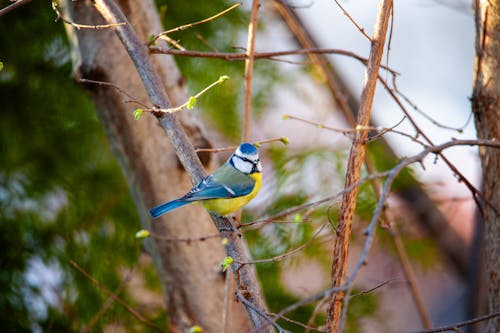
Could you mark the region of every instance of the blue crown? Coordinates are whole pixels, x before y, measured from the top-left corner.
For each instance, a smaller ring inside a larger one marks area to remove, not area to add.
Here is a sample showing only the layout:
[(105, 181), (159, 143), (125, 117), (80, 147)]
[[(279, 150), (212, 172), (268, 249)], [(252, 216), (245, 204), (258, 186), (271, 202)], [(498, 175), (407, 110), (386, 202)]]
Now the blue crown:
[(253, 155), (258, 153), (258, 152), (255, 146), (249, 143), (243, 143), (239, 146), (239, 150), (240, 150), (242, 154), (249, 155)]

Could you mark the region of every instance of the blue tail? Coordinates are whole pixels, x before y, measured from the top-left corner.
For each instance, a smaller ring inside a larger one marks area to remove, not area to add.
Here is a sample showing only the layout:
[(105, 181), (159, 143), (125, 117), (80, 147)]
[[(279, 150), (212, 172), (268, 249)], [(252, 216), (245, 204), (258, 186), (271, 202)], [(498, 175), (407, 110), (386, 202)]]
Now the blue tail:
[(164, 203), (151, 209), (149, 212), (152, 218), (157, 218), (162, 215), (170, 211), (185, 205), (191, 203), (191, 202), (182, 201), (178, 199), (172, 201)]

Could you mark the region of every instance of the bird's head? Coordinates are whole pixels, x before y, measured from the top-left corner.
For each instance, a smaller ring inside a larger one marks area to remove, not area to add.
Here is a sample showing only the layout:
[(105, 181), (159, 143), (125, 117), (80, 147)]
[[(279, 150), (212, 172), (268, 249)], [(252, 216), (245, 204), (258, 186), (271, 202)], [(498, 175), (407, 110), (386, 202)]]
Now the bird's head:
[(259, 157), (257, 149), (255, 146), (249, 143), (242, 143), (236, 150), (230, 158), (230, 162), (232, 166), (243, 173), (248, 174), (258, 173), (262, 172), (262, 168)]

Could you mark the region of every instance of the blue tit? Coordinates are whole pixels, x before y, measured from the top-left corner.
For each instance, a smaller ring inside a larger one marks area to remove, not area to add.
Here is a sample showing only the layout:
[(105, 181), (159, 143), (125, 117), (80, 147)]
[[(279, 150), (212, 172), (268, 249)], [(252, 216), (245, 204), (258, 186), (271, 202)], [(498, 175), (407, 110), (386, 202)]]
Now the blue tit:
[(255, 197), (261, 187), (262, 175), (262, 167), (259, 158), (258, 152), (255, 146), (249, 143), (242, 143), (225, 163), (212, 174), (207, 177), (183, 196), (174, 200), (164, 203), (151, 209), (149, 212), (152, 217), (156, 218), (170, 211), (194, 202), (199, 202), (210, 211), (222, 216), (224, 216), (236, 211), (242, 207)]

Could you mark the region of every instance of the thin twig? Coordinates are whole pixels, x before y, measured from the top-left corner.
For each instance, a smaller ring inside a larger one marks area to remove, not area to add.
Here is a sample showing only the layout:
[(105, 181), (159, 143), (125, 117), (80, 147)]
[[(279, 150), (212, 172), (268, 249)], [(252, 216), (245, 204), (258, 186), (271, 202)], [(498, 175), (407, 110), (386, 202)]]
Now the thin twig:
[(148, 105), (138, 100), (130, 94), (115, 84), (110, 82), (99, 81), (82, 78), (76, 80), (81, 83), (87, 83), (99, 85), (104, 86), (108, 86), (114, 88), (127, 97), (131, 100), (126, 102), (130, 102), (135, 103), (142, 106), (146, 108), (151, 108)]
[(242, 228), (251, 227), (257, 225), (263, 225), (297, 212), (306, 209), (310, 210), (315, 208), (323, 204), (330, 202), (339, 198), (346, 193), (363, 184), (373, 179), (387, 176), (389, 172), (380, 172), (382, 173), (371, 174), (361, 179), (357, 182), (339, 192), (335, 194), (321, 199), (313, 202), (306, 203), (292, 207), (287, 208), (282, 211), (264, 219), (262, 219), (243, 224), (241, 226)]
[(373, 141), (389, 132), (400, 135), (406, 137), (410, 139), (414, 142), (418, 143), (423, 146), (427, 146), (423, 141), (418, 140), (416, 135), (411, 135), (405, 132), (395, 130), (406, 118), (405, 116), (396, 124), (390, 127), (382, 127), (364, 126), (358, 125), (354, 128), (342, 129), (329, 126), (322, 123), (316, 122), (310, 120), (295, 116), (289, 115), (284, 115), (282, 119), (290, 119), (299, 121), (316, 127), (319, 129), (324, 129), (339, 133), (346, 135), (355, 133), (358, 131), (374, 131), (379, 132), (367, 138), (366, 143)]
[(58, 8), (58, 5), (56, 1), (52, 1), (52, 8), (55, 12), (57, 16), (55, 20), (56, 21), (61, 20), (67, 24), (68, 24), (76, 28), (77, 30), (82, 29), (104, 29), (116, 27), (125, 25), (127, 23), (125, 22), (119, 22), (115, 23), (98, 25), (94, 25), (78, 24), (69, 20), (62, 16)]
[(351, 295), (350, 298), (358, 297), (363, 295), (368, 294), (388, 284), (397, 280), (399, 280), (399, 278), (392, 278), (381, 282), (373, 287), (369, 288), (370, 289), (363, 290), (358, 293)]
[[(493, 210), (494, 210), (496, 214), (500, 216), (500, 212), (491, 201), (490, 201), (484, 196), (483, 192), (476, 188), (458, 169), (445, 155), (439, 153), (439, 155), (448, 167), (459, 180), (461, 182), (467, 187), (472, 194), (477, 207), (483, 207), (485, 203)], [(386, 81), (379, 76), (379, 82), (381, 82), (383, 86), (396, 103), (406, 116), (416, 131), (418, 135), (422, 136), (429, 145), (434, 145), (433, 141), (422, 130), (402, 103), (394, 90), (390, 88)]]
[(367, 34), (366, 35), (365, 29), (360, 26), (351, 16), (343, 7), (339, 2), (338, 0), (334, 0), (337, 5), (342, 11), (343, 13), (356, 28), (361, 32), (363, 36), (371, 42), (373, 42), (372, 38)]
[[(208, 91), (215, 86), (221, 84), (230, 78), (227, 76), (221, 76), (218, 80), (212, 83), (196, 94), (192, 96), (183, 104), (176, 107), (166, 108), (161, 108), (155, 107), (142, 110), (148, 112), (170, 113), (170, 114), (178, 112), (186, 108), (188, 109), (193, 108), (189, 106), (191, 105), (194, 107), (197, 99)], [(194, 99), (194, 104), (193, 102)]]
[(425, 330), (416, 331), (408, 332), (411, 333), (433, 333), (449, 331), (454, 331), (456, 332), (458, 328), (474, 324), (480, 322), (488, 320), (493, 318), (500, 317), (500, 312), (497, 312), (482, 316), (476, 318), (446, 326), (439, 327)]
[(178, 242), (184, 242), (188, 243), (200, 241), (205, 241), (209, 239), (221, 238), (220, 237), (222, 236), (219, 234), (211, 234), (203, 236), (197, 237), (168, 237), (152, 234), (148, 235), (152, 238), (153, 238), (165, 241)]
[(319, 129), (325, 129), (333, 131), (338, 133), (345, 134), (351, 134), (356, 132), (358, 130), (351, 128), (345, 129), (332, 127), (321, 123), (312, 121), (307, 119), (292, 115), (284, 115), (281, 119), (286, 120), (290, 119), (299, 121), (307, 124), (312, 125)]
[(424, 111), (417, 106), (414, 102), (399, 90), (396, 84), (396, 80), (393, 78), (393, 83), (394, 89), (397, 95), (401, 96), (406, 103), (408, 103), (413, 110), (417, 112), (429, 121), (434, 125), (440, 128), (455, 131), (462, 134), (464, 130), (470, 122), (473, 116), (473, 112), (470, 113), (465, 122), (462, 126), (456, 127), (446, 125), (439, 122), (433, 118)]
[(4, 15), (13, 10), (21, 6), (30, 2), (32, 1), (30, 0), (18, 0), (5, 7), (0, 10), (0, 16)]
[(230, 273), (225, 271), (224, 297), (224, 302), (222, 314), (222, 333), (227, 333), (228, 331), (229, 325), (230, 319), (229, 321), (230, 315), (229, 311), (230, 309), (230, 301), (232, 293), (231, 294), (232, 286), (232, 279)]
[[(303, 306), (314, 302), (319, 300), (320, 301), (324, 300), (332, 294), (342, 292), (346, 290), (346, 285), (336, 288), (330, 288), (309, 297), (301, 300), (288, 306), (280, 311), (274, 315), (275, 319), (274, 320), (281, 318), (285, 314), (293, 311)], [(351, 298), (355, 297), (372, 292), (397, 279), (393, 278), (382, 282), (371, 288), (364, 290), (357, 294), (351, 296)]]
[(163, 32), (153, 37), (148, 44), (149, 45), (153, 45), (156, 41), (158, 38), (162, 38), (162, 37), (175, 32), (182, 31), (195, 26), (198, 25), (212, 21), (224, 15), (230, 11), (237, 8), (237, 7), (241, 6), (242, 3), (236, 3), (230, 7), (210, 17), (191, 23), (180, 26)]
[[(334, 54), (341, 55), (353, 58), (365, 65), (367, 65), (368, 61), (367, 59), (349, 51), (338, 49), (329, 49), (307, 48), (302, 49), (282, 51), (262, 52), (254, 52), (254, 59), (268, 59), (281, 56), (296, 55), (325, 54)], [(247, 53), (223, 52), (186, 51), (175, 50), (157, 46), (150, 46), (149, 51), (154, 54), (166, 54), (178, 56), (201, 58), (210, 58), (226, 60), (246, 60), (248, 57)], [(381, 68), (388, 71), (393, 75), (398, 75), (400, 74), (396, 71), (381, 64)]]
[[(308, 331), (312, 331), (311, 330), (319, 332), (325, 332), (325, 330), (321, 328), (317, 327), (313, 327), (312, 325), (305, 324), (297, 320), (292, 319), (283, 315), (278, 318), (284, 321), (288, 322), (297, 326), (304, 328)], [(274, 314), (270, 314), (274, 316), (272, 317), (278, 317)]]
[[(308, 326), (312, 326), (321, 309), (325, 304), (327, 300), (326, 298), (322, 298), (316, 305), (309, 319), (307, 324)], [(311, 329), (307, 329), (306, 328), (305, 333), (309, 333)]]
[(422, 299), (420, 291), (418, 290), (416, 278), (407, 253), (405, 248), (397, 225), (392, 225), (390, 232), (399, 258), (400, 260), (401, 266), (405, 275), (409, 290), (411, 294), (421, 321), (424, 328), (428, 328), (432, 327), (432, 322), (429, 314), (426, 308)]
[[(236, 295), (237, 299), (243, 303), (246, 306), (251, 308), (269, 324), (275, 327), (278, 331), (279, 332), (285, 332), (292, 333), (284, 329), (279, 325), (271, 318), (270, 318), (268, 314), (262, 311), (248, 300), (247, 299), (239, 290), (237, 292), (236, 290)], [(264, 324), (263, 325), (263, 326), (256, 327), (255, 329), (250, 332), (260, 332), (268, 325)]]
[(243, 128), (242, 141), (245, 142), (249, 140), (250, 132), (252, 104), (252, 89), (253, 67), (254, 63), (255, 41), (257, 25), (258, 11), (260, 6), (259, 4), (259, 0), (253, 0), (251, 14), (251, 18), (248, 27), (247, 46), (246, 50), (245, 69), (244, 74), (245, 90), (244, 113), (244, 124)]
[[(80, 332), (82, 333), (86, 333), (91, 331), (97, 322), (102, 316), (111, 306), (115, 300), (110, 296), (109, 296), (97, 313), (93, 317), (90, 321)], [(136, 264), (127, 274), (123, 279), (120, 285), (113, 293), (113, 294), (118, 296), (123, 290), (127, 285), (127, 284), (133, 276), (133, 272), (137, 266)]]
[[(327, 224), (322, 224), (311, 238), (301, 245), (287, 252), (280, 255), (275, 256), (271, 258), (262, 259), (258, 259), (250, 261), (242, 261), (234, 260), (234, 262), (236, 262), (242, 265), (253, 264), (261, 263), (274, 262), (280, 261), (285, 258), (295, 254), (299, 252), (308, 246), (316, 239)], [(329, 237), (332, 235), (325, 235)]]
[(121, 299), (111, 291), (104, 286), (98, 281), (94, 278), (73, 260), (70, 260), (70, 264), (82, 274), (87, 278), (96, 286), (115, 301), (122, 306), (125, 310), (131, 314), (140, 321), (145, 324), (149, 327), (158, 332), (164, 333), (164, 330), (146, 318)]
[[(214, 148), (197, 148), (196, 151), (197, 153), (202, 152), (209, 152), (216, 153), (226, 151), (231, 151), (235, 150), (238, 146), (228, 146), (230, 147)], [(284, 144), (288, 144), (288, 139), (285, 137), (278, 137), (280, 138), (275, 138), (258, 141), (251, 143), (257, 147), (263, 144), (281, 141)]]

